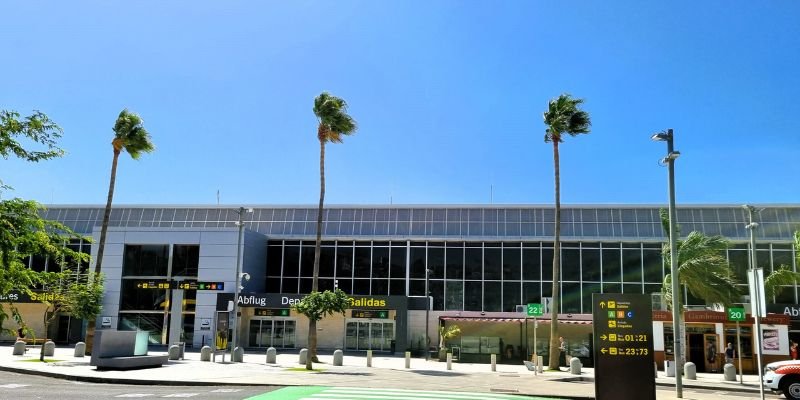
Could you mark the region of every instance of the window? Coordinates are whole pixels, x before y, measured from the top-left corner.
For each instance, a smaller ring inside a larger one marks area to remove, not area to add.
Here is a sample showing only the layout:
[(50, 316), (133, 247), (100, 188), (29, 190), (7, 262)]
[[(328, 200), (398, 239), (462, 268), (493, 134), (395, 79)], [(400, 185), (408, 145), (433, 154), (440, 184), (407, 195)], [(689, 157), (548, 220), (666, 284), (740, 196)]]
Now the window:
[(123, 267), (123, 276), (166, 276), (167, 272), (169, 255), (169, 245), (126, 245), (124, 250)]
[(174, 245), (173, 256), (172, 276), (195, 277), (198, 275), (199, 256), (199, 245)]

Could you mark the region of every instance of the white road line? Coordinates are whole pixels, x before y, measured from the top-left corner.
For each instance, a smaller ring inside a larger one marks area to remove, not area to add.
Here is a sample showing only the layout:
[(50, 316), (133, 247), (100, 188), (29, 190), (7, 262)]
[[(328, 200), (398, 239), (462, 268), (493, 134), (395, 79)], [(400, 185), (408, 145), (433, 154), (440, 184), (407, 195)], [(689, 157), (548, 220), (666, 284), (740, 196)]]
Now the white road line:
[(2, 384), (4, 385), (0, 385), (0, 388), (5, 388), (12, 389), (26, 387), (31, 385), (25, 384)]
[(242, 389), (217, 389), (210, 392), (214, 393), (234, 393), (244, 390)]
[(361, 394), (365, 393), (372, 394), (387, 395), (391, 394), (400, 396), (408, 394), (420, 396), (443, 396), (454, 399), (478, 399), (482, 400), (495, 399), (499, 400), (508, 399), (521, 399), (518, 395), (490, 393), (479, 393), (448, 391), (434, 391), (416, 390), (400, 389), (366, 388), (342, 387), (332, 387), (319, 394), (329, 393), (344, 394)]
[(129, 394), (123, 394), (115, 396), (115, 397), (120, 398), (138, 398), (155, 396), (155, 394), (132, 393), (131, 393)]
[(184, 398), (193, 397), (199, 395), (199, 393), (174, 393), (176, 394), (171, 394), (162, 396), (160, 397), (167, 398)]

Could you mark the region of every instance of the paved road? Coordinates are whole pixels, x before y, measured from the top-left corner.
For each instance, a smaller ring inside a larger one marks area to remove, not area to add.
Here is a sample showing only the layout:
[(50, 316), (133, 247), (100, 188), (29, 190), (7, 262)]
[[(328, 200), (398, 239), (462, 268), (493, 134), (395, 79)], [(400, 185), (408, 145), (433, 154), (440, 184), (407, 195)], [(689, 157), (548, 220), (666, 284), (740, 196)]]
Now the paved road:
[(0, 371), (0, 398), (5, 399), (23, 400), (36, 399), (78, 400), (142, 398), (146, 399), (165, 398), (219, 399), (243, 399), (263, 394), (279, 388), (273, 387), (245, 386), (166, 386), (99, 384), (64, 380), (33, 375), (20, 374)]

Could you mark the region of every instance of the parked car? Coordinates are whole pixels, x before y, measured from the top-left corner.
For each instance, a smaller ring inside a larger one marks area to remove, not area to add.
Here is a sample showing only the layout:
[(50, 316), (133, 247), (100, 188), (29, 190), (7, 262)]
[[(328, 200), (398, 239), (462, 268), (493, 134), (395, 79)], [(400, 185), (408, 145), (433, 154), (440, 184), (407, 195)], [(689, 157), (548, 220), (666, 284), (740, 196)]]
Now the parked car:
[(784, 361), (769, 363), (765, 368), (763, 379), (764, 379), (764, 386), (776, 394), (783, 393), (787, 399), (800, 400), (800, 360), (789, 360)]

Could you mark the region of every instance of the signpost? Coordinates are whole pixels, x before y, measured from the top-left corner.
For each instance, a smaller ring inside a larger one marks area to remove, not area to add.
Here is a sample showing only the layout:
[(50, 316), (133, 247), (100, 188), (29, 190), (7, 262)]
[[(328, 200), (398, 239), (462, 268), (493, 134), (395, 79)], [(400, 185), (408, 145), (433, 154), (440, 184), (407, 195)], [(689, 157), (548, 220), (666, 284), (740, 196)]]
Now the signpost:
[(593, 310), (595, 375), (595, 394), (597, 400), (627, 399), (656, 400), (654, 372), (652, 310), (650, 295), (640, 294), (601, 294), (595, 293), (592, 298)]
[(727, 309), (728, 321), (736, 321), (737, 346), (736, 355), (738, 359), (738, 367), (740, 383), (743, 384), (742, 367), (741, 350), (740, 329), (739, 322), (744, 321), (745, 319), (745, 308), (736, 308), (732, 307)]
[[(540, 367), (539, 363), (537, 345), (538, 324), (538, 320), (536, 317), (543, 315), (543, 304), (539, 303), (528, 303), (526, 309), (526, 317), (534, 317), (534, 344), (533, 359), (532, 361), (536, 364), (534, 369), (535, 375), (538, 375), (538, 371)], [(527, 320), (526, 325), (527, 327)]]

